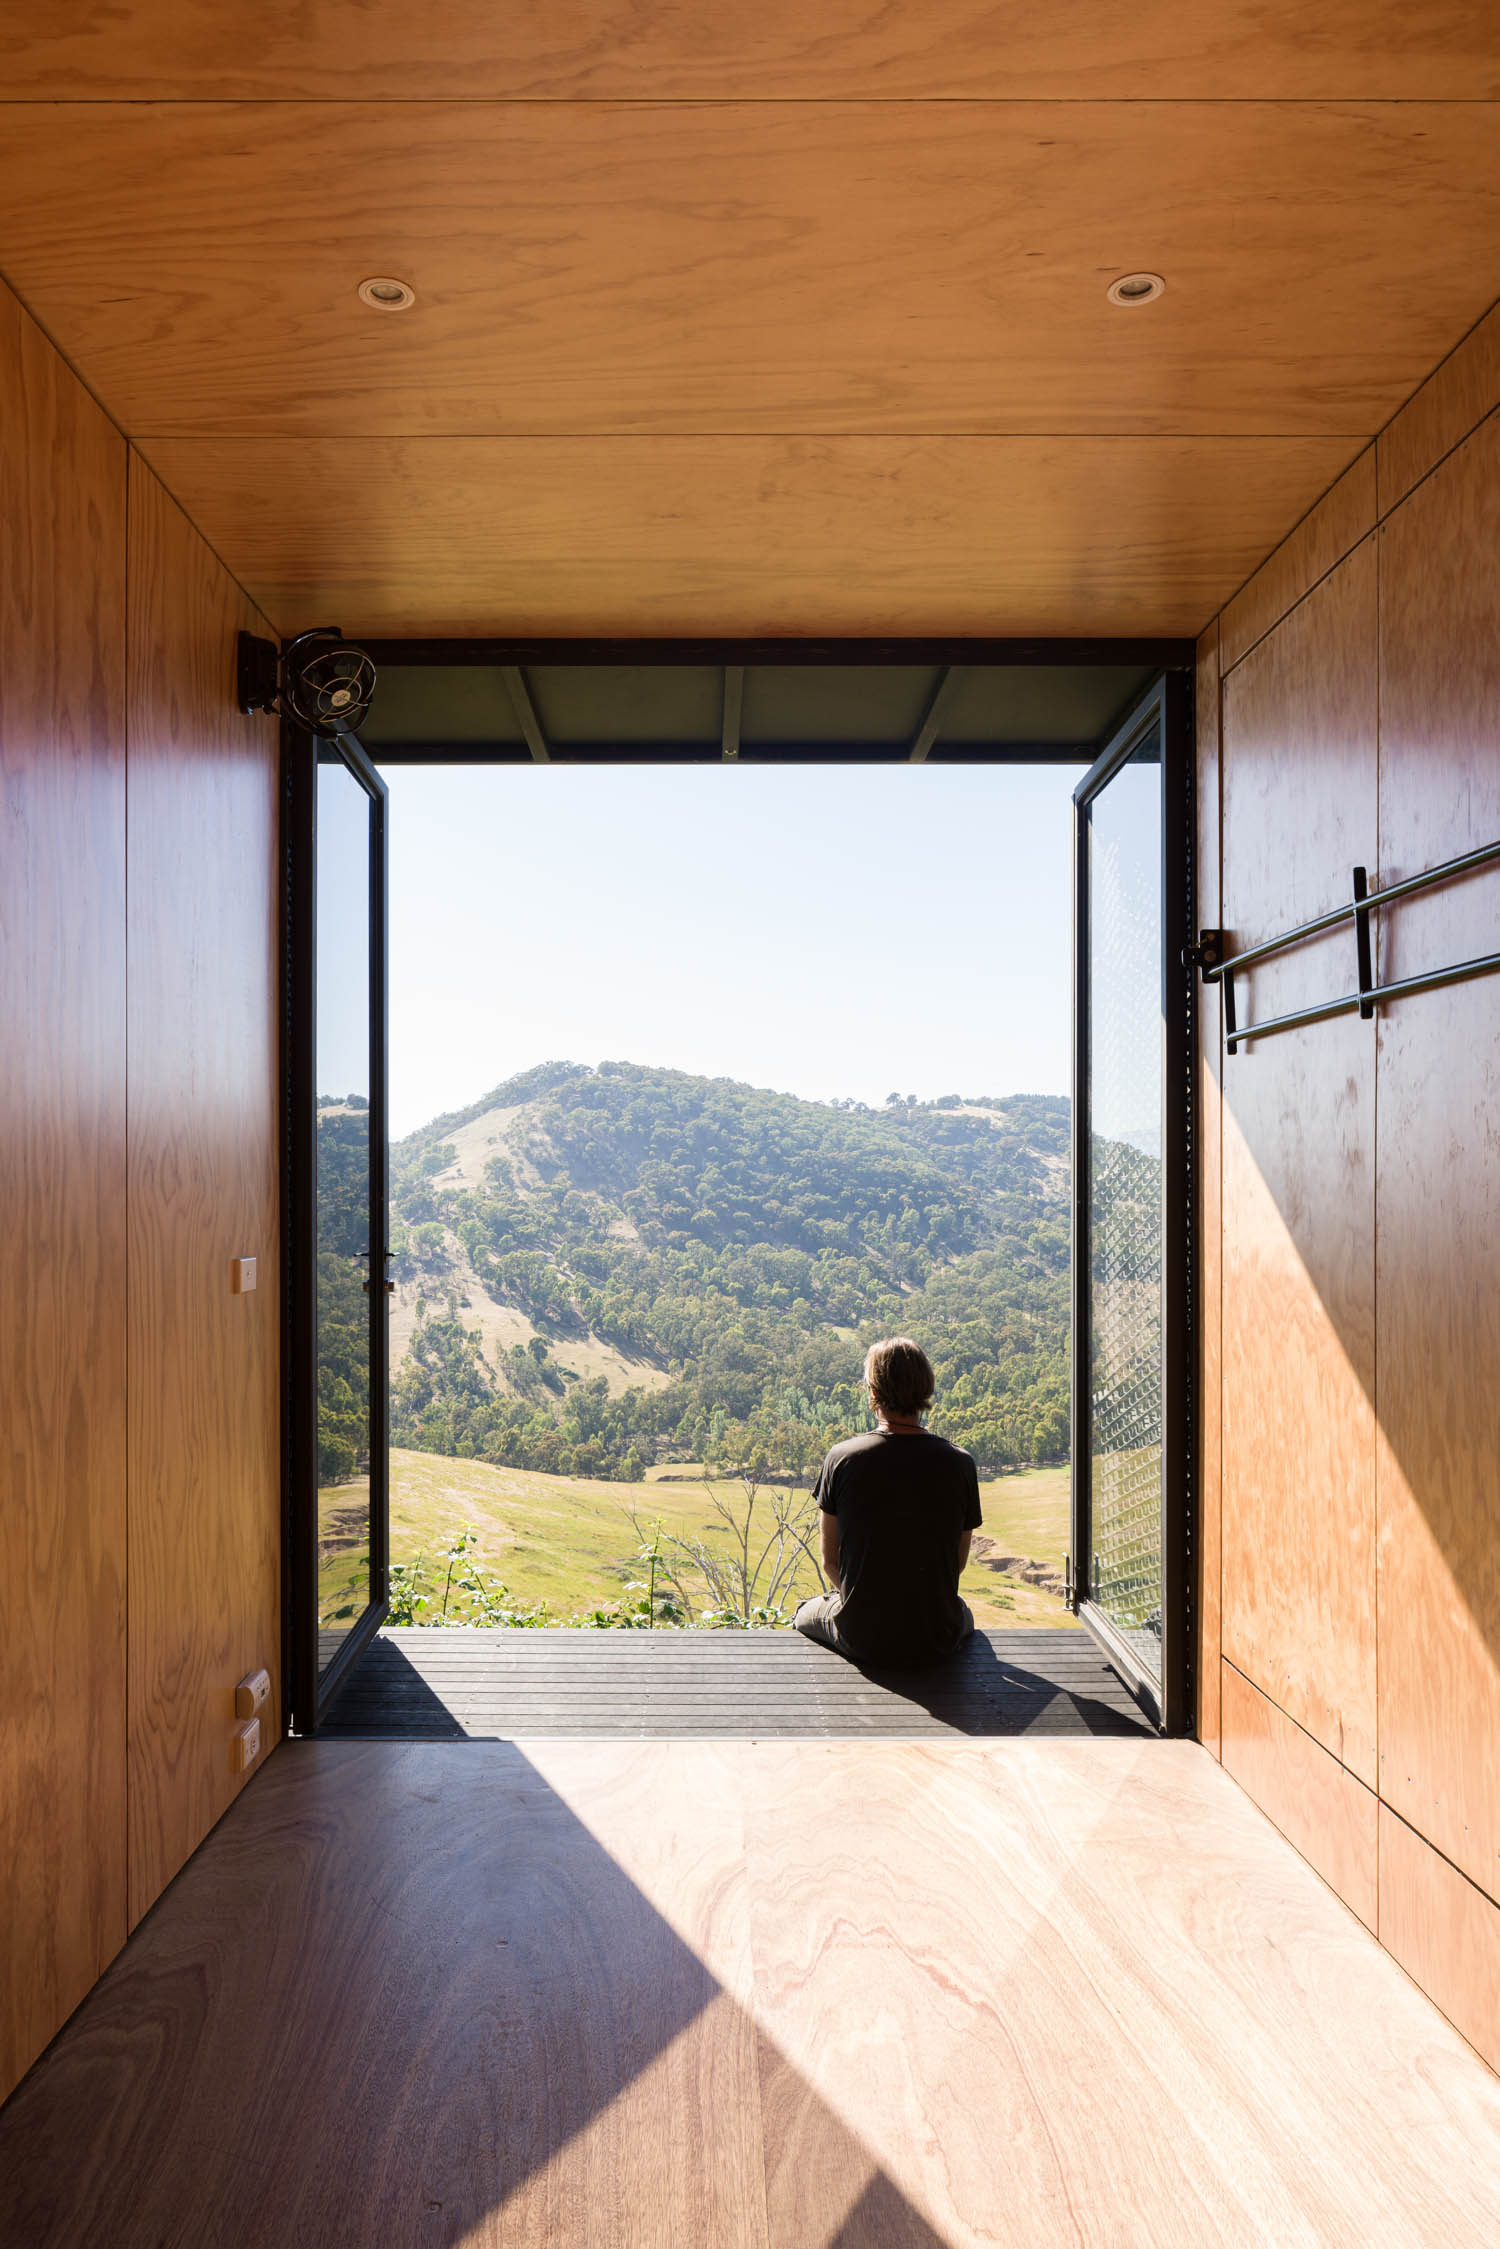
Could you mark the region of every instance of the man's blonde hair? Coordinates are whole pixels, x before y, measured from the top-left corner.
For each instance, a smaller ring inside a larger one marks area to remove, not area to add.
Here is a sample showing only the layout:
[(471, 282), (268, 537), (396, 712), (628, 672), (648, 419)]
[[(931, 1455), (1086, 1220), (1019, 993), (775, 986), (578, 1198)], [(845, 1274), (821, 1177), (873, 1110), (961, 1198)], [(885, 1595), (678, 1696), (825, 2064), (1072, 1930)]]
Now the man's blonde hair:
[(919, 1415), (930, 1406), (936, 1384), (931, 1363), (918, 1344), (905, 1336), (880, 1340), (870, 1347), (864, 1363), (864, 1379), (878, 1408), (901, 1415)]

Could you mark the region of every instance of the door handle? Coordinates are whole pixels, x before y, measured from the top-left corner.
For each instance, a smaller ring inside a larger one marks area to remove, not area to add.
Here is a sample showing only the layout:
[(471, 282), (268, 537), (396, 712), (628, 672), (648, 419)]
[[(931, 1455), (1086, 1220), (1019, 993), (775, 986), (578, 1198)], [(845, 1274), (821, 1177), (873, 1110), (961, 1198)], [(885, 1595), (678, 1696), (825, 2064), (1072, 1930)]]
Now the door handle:
[[(395, 1282), (387, 1277), (383, 1283), (384, 1294), (391, 1295), (395, 1294)], [(365, 1279), (362, 1285), (363, 1293), (370, 1294), (376, 1285), (372, 1277)], [(363, 1261), (370, 1257), (371, 1252), (367, 1250), (353, 1254), (356, 1262)], [(383, 1262), (388, 1265), (393, 1261), (394, 1252), (387, 1250), (383, 1255)]]

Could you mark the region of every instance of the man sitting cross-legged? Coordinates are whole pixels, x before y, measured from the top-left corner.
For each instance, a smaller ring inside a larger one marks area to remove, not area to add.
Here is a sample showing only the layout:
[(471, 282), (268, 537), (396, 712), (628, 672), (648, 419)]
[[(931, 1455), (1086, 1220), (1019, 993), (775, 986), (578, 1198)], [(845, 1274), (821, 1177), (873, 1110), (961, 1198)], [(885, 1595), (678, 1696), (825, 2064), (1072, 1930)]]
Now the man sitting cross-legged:
[(792, 1621), (801, 1633), (860, 1663), (909, 1667), (949, 1656), (974, 1629), (973, 1616), (957, 1589), (974, 1530), (982, 1521), (976, 1465), (971, 1455), (923, 1429), (921, 1420), (935, 1389), (932, 1366), (919, 1346), (904, 1337), (873, 1344), (865, 1361), (864, 1376), (878, 1429), (835, 1445), (824, 1461), (813, 1492), (821, 1508), (821, 1553), (831, 1591), (801, 1603)]

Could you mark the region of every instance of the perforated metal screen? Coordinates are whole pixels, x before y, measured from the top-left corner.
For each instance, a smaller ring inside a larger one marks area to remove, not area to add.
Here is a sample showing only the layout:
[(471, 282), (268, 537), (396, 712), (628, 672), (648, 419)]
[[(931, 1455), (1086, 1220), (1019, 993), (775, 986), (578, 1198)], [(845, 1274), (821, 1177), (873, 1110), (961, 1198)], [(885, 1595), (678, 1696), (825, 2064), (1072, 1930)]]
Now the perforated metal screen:
[(1099, 792), (1089, 808), (1089, 1303), (1091, 1555), (1089, 1593), (1154, 1678), (1161, 1677), (1163, 1525), (1163, 1274), (1162, 769), (1158, 736), (1151, 735)]

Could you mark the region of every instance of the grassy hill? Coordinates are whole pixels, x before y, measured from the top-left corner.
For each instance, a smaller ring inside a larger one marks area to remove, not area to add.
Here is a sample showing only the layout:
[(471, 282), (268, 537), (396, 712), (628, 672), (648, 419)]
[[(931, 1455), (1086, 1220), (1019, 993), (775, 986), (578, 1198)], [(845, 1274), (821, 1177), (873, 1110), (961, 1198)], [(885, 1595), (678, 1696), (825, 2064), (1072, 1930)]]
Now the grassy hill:
[[(400, 1449), (392, 1452), (391, 1559), (409, 1567), (422, 1555), (439, 1590), (443, 1581), (440, 1559), (466, 1527), (476, 1532), (478, 1558), (503, 1581), (518, 1604), (544, 1603), (558, 1622), (620, 1600), (628, 1583), (642, 1576), (631, 1510), (645, 1526), (660, 1521), (664, 1533), (724, 1548), (728, 1535), (712, 1509), (711, 1489), (688, 1465), (653, 1472), (638, 1485), (554, 1475)], [(1071, 1623), (1060, 1597), (1062, 1559), (1067, 1537), (1068, 1479), (1065, 1470), (1041, 1469), (986, 1481), (981, 1488), (985, 1520), (961, 1586), (980, 1624), (995, 1627)], [(328, 1617), (358, 1600), (365, 1541), (352, 1528), (368, 1498), (364, 1479), (352, 1479), (327, 1493), (336, 1515), (347, 1515), (352, 1529), (346, 1543), (334, 1543), (323, 1564), (319, 1606)], [(801, 1567), (790, 1591), (793, 1599), (818, 1589), (810, 1564)], [(461, 1595), (450, 1602), (450, 1621), (465, 1621), (470, 1611)], [(738, 1500), (743, 1487), (720, 1480), (716, 1488)], [(696, 1601), (708, 1599), (701, 1577), (692, 1586)]]
[[(1036, 1097), (821, 1105), (733, 1083), (620, 1063), (593, 1069), (559, 1062), (516, 1076), (464, 1111), (437, 1120), (393, 1149), (393, 1437), (401, 1447), (557, 1477), (640, 1483), (656, 1468), (692, 1460), (800, 1479), (832, 1439), (866, 1425), (858, 1375), (865, 1345), (880, 1333), (910, 1332), (932, 1355), (940, 1384), (932, 1426), (974, 1452), (984, 1475), (1064, 1461), (1067, 1447), (1068, 1110), (1065, 1101)], [(324, 1124), (333, 1182), (339, 1134), (359, 1132), (359, 1118), (330, 1106)]]

